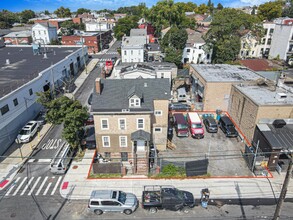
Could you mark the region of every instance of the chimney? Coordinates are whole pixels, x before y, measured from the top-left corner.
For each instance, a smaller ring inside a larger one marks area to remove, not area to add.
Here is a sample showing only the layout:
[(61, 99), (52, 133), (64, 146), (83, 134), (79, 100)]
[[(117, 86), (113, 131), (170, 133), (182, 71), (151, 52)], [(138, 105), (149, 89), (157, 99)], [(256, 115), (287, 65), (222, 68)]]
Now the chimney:
[(96, 92), (97, 94), (101, 94), (102, 89), (101, 78), (96, 78), (95, 82)]

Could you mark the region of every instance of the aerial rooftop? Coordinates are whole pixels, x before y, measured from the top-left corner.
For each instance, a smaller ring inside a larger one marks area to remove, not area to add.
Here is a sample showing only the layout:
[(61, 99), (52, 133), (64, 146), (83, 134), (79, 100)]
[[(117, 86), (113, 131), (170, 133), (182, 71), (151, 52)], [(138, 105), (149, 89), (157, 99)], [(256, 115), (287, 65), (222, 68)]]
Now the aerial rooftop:
[[(32, 47), (4, 47), (0, 49), (0, 98), (13, 91), (35, 78), (38, 74), (52, 65), (56, 64), (70, 54), (79, 49), (79, 47), (47, 47), (47, 59), (45, 59), (43, 54), (38, 55), (34, 55), (33, 52)], [(8, 59), (10, 64), (6, 64)]]
[(293, 94), (288, 92), (287, 93), (285, 89), (278, 88), (274, 91), (270, 90), (267, 86), (251, 86), (245, 85), (239, 86), (241, 85), (235, 85), (235, 87), (248, 97), (258, 105), (293, 105)]
[(191, 64), (192, 68), (196, 71), (208, 82), (236, 82), (253, 81), (259, 79), (257, 78), (262, 78), (261, 76), (254, 72), (244, 67), (238, 65), (218, 64)]

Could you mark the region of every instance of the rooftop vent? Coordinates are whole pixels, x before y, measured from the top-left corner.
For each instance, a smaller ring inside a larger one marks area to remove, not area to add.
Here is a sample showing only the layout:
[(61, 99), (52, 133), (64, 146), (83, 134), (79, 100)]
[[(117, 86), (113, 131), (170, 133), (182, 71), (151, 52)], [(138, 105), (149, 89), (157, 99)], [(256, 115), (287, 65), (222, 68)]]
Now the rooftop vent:
[(148, 86), (147, 83), (144, 83), (144, 87), (147, 87)]
[(285, 126), (286, 124), (286, 122), (282, 119), (276, 119), (275, 121), (274, 119), (273, 126), (276, 128), (281, 128)]
[(6, 59), (6, 65), (9, 65), (10, 64), (10, 60), (8, 59)]
[(44, 55), (43, 59), (48, 59), (47, 54), (45, 52)]
[(122, 112), (130, 112), (130, 109), (122, 109)]
[(276, 95), (276, 99), (280, 101), (282, 101), (286, 99), (287, 98), (287, 94), (285, 93), (277, 93)]

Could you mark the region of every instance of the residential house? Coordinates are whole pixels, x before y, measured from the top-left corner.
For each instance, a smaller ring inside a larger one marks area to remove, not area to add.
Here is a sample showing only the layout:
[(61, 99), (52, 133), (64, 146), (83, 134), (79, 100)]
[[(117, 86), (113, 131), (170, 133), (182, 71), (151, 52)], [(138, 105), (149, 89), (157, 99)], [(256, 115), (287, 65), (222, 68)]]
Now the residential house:
[(168, 101), (170, 97), (170, 83), (168, 79), (122, 79), (118, 80), (112, 79), (104, 79), (96, 78), (91, 111), (93, 114), (95, 127), (97, 152), (106, 158), (111, 160), (120, 159), (124, 167), (129, 167), (134, 174), (148, 174), (149, 166), (149, 157), (150, 147), (153, 145), (155, 149), (162, 150), (166, 150), (168, 119)]
[(117, 22), (118, 20), (127, 16), (127, 14), (120, 14), (122, 13), (118, 14), (119, 13), (115, 14), (114, 13), (114, 17)]
[(75, 35), (67, 36), (62, 36), (62, 37), (61, 41), (62, 45), (81, 45), (83, 44), (87, 46), (88, 52), (90, 54), (94, 54), (99, 52), (101, 44), (104, 45), (110, 43), (111, 39), (111, 32), (109, 31), (105, 32), (93, 33), (83, 33), (85, 32), (76, 33)]
[(72, 18), (56, 18), (52, 19), (38, 19), (34, 20), (35, 25), (37, 23), (48, 23), (52, 26), (55, 26), (57, 29), (58, 31), (60, 28), (62, 23), (66, 21), (73, 21)]
[(103, 20), (99, 21), (94, 21), (86, 22), (85, 25), (86, 31), (89, 32), (106, 31), (112, 30), (114, 27), (116, 23), (113, 21), (106, 21)]
[(145, 53), (145, 44), (147, 44), (147, 37), (145, 36), (132, 36), (128, 37), (124, 36), (122, 39), (121, 50), (121, 58), (122, 62), (143, 62), (146, 60)]
[(236, 65), (218, 64), (214, 65), (208, 64), (190, 64), (191, 85), (191, 99), (195, 106), (195, 110), (213, 111), (217, 110), (227, 111), (229, 104), (231, 101), (231, 89), (232, 85), (237, 84), (247, 84), (255, 81), (262, 77), (256, 73), (250, 70), (245, 67)]
[(131, 29), (130, 32), (130, 37), (135, 36), (143, 36), (147, 37), (147, 30), (145, 29)]
[(81, 19), (82, 23), (85, 23), (91, 21), (95, 18), (93, 14), (89, 13), (82, 13), (84, 14), (80, 14), (76, 16)]
[(169, 81), (171, 86), (172, 79), (176, 78), (177, 74), (177, 67), (174, 63), (162, 62), (153, 62), (151, 63), (145, 62), (143, 63), (121, 63), (118, 65), (114, 67), (112, 74), (112, 78), (117, 79), (127, 79), (148, 78), (167, 78)]
[(275, 19), (274, 24), (275, 22), (275, 27), (272, 38), (271, 47), (270, 51), (269, 52), (269, 57), (274, 58), (278, 58), (286, 61), (290, 58), (289, 57), (293, 55), (293, 18), (277, 18), (279, 19)]
[(146, 46), (147, 59), (149, 62), (156, 61), (162, 61), (162, 60), (164, 56), (161, 49), (160, 45), (157, 43), (148, 43)]
[(48, 23), (38, 23), (32, 26), (32, 35), (33, 41), (34, 43), (49, 44), (53, 41), (52, 40), (58, 40), (57, 29), (55, 26), (52, 26)]
[(31, 31), (21, 31), (17, 32), (12, 32), (6, 35), (4, 35), (4, 43), (7, 45), (28, 45), (32, 43), (32, 35)]
[(141, 29), (145, 29), (147, 33), (149, 40), (150, 43), (154, 43), (156, 39), (154, 36), (155, 34), (155, 29), (150, 23), (144, 22), (146, 23), (139, 24), (138, 28)]
[(183, 51), (182, 62), (185, 63), (196, 63), (194, 64), (205, 63), (203, 64), (211, 63), (212, 50), (208, 51), (207, 53), (204, 49), (205, 42), (203, 38), (202, 39), (203, 34), (197, 31), (187, 28), (189, 29), (186, 29), (188, 36), (188, 38), (185, 47)]

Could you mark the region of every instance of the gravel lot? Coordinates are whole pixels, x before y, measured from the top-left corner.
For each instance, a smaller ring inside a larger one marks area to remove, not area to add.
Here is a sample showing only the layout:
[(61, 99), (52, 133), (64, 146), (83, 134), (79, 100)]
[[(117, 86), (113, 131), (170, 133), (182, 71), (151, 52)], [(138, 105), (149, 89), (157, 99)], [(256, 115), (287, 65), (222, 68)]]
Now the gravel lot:
[(163, 152), (159, 152), (159, 157), (166, 159), (169, 161), (188, 161), (205, 159), (205, 158), (209, 159), (208, 172), (212, 177), (221, 176), (221, 177), (226, 176), (232, 177), (243, 176), (253, 176), (247, 166), (245, 161), (242, 156), (241, 151), (244, 151), (245, 144), (238, 138), (227, 138), (219, 128), (218, 133), (213, 134), (205, 132), (205, 137), (202, 139), (195, 139), (190, 136), (187, 139), (186, 137), (180, 138), (176, 136), (175, 129), (174, 130), (174, 134), (172, 140), (176, 147), (176, 149), (172, 150), (168, 149)]

